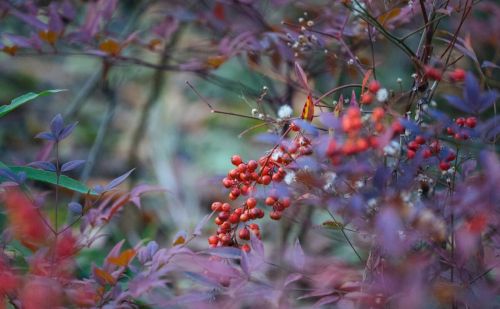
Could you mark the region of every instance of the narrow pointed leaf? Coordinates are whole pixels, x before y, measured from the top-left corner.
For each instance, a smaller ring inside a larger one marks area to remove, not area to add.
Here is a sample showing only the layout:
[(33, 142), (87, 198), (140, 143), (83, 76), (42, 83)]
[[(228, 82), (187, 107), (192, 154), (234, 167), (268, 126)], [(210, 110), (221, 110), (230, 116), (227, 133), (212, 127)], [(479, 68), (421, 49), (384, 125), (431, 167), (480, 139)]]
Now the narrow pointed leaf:
[(20, 106), (36, 98), (49, 95), (53, 93), (61, 92), (67, 90), (59, 89), (55, 89), (53, 90), (49, 90), (43, 91), (39, 93), (30, 92), (23, 95), (12, 100), (10, 104), (8, 105), (0, 106), (0, 117), (2, 117), (14, 110)]

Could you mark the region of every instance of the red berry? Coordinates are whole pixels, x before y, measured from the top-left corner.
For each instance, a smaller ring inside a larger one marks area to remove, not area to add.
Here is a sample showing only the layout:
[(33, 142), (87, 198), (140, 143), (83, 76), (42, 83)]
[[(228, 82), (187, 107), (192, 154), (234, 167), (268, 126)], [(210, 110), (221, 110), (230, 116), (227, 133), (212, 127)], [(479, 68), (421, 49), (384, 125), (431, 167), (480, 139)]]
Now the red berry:
[(227, 221), (225, 222), (224, 223), (220, 225), (220, 229), (224, 231), (229, 231), (231, 229), (231, 225), (229, 221), (228, 223)]
[(452, 135), (456, 134), (455, 133), (451, 127), (447, 127), (446, 130), (446, 134), (451, 136)]
[(274, 197), (270, 196), (268, 196), (265, 200), (265, 204), (269, 206), (271, 206), (275, 204), (276, 203), (276, 199)]
[(412, 150), (408, 150), (407, 153), (408, 160), (409, 159), (413, 159), (415, 157), (416, 153), (416, 152)]
[(240, 217), (240, 215), (235, 212), (236, 213), (234, 213), (230, 215), (228, 220), (231, 224), (235, 224), (239, 223)]
[(265, 175), (261, 178), (262, 180), (262, 184), (267, 185), (269, 185), (270, 184), (272, 179), (271, 178), (269, 175)]
[(281, 202), (282, 205), (286, 208), (288, 208), (291, 204), (291, 199), (289, 197), (286, 197), (282, 198), (280, 202)]
[(217, 245), (219, 241), (219, 238), (215, 235), (213, 235), (208, 238), (208, 243), (211, 245)]
[(272, 211), (271, 211), (269, 215), (271, 219), (275, 220), (279, 220), (281, 219), (281, 215), (282, 215), (280, 211), (276, 211), (274, 210)]
[(384, 116), (384, 109), (380, 107), (376, 107), (372, 112), (372, 117), (373, 121), (378, 122), (382, 120)]
[(460, 82), (464, 80), (465, 78), (465, 74), (466, 74), (464, 70), (460, 68), (456, 68), (453, 72), (450, 73), (450, 79), (454, 82)]
[(258, 230), (260, 229), (259, 225), (255, 223), (251, 223), (250, 225), (249, 223), (249, 228), (252, 230)]
[(238, 155), (233, 155), (231, 158), (231, 163), (236, 166), (237, 166), (242, 163), (242, 160), (240, 156)]
[(272, 180), (272, 181), (277, 182), (279, 182), (283, 180), (283, 177), (280, 176), (280, 174), (276, 173), (274, 175), (273, 173)]
[(425, 143), (426, 141), (424, 137), (420, 135), (417, 135), (415, 138), (415, 142), (420, 145), (426, 144)]
[(465, 125), (470, 128), (474, 128), (476, 126), (477, 122), (477, 121), (476, 117), (468, 117), (465, 121)]
[(255, 171), (257, 169), (258, 165), (257, 161), (253, 160), (250, 160), (247, 165), (248, 170), (251, 172)]
[(439, 142), (437, 141), (433, 141), (430, 145), (430, 149), (432, 153), (439, 153), (440, 149), (441, 151), (441, 146)]
[(231, 205), (228, 203), (223, 203), (221, 208), (223, 212), (224, 211), (225, 212), (229, 212), (231, 209)]
[(256, 207), (257, 203), (257, 200), (255, 198), (251, 197), (247, 199), (246, 202), (247, 207), (251, 209)]
[(249, 220), (249, 218), (248, 214), (244, 213), (240, 215), (240, 220), (241, 222), (245, 222)]
[(230, 178), (226, 177), (225, 177), (222, 182), (224, 187), (226, 188), (230, 188), (233, 184), (233, 182)]
[(374, 94), (377, 93), (377, 92), (380, 88), (381, 87), (379, 82), (375, 80), (374, 80), (370, 82), (368, 86), (368, 90), (372, 93)]
[(229, 217), (229, 212), (225, 212), (223, 211), (218, 214), (218, 218), (223, 221), (226, 221)]
[(222, 243), (222, 244), (227, 245), (231, 242), (231, 237), (229, 235), (225, 234), (226, 235), (223, 235), (220, 239)]
[(392, 123), (392, 128), (395, 134), (402, 134), (404, 131), (404, 127), (401, 123), (400, 121), (396, 121)]
[(452, 152), (446, 157), (446, 161), (450, 162), (451, 161), (455, 160), (456, 158), (456, 154), (453, 152)]
[(408, 148), (409, 149), (415, 151), (419, 148), (419, 144), (417, 142), (413, 141), (409, 142), (407, 146)]
[(442, 160), (439, 164), (439, 166), (440, 170), (445, 171), (447, 171), (451, 167), (450, 163), (443, 161)]
[(247, 165), (243, 163), (240, 163), (237, 167), (238, 171), (241, 173), (242, 173), (246, 172), (247, 168)]
[(430, 66), (426, 66), (425, 69), (425, 75), (430, 79), (439, 81), (441, 80), (442, 74), (440, 70), (436, 68)]
[(222, 203), (220, 202), (216, 202), (212, 203), (211, 207), (212, 211), (220, 211), (222, 207)]
[(465, 122), (465, 118), (461, 117), (460, 117), (455, 120), (456, 124), (460, 126), (464, 126)]
[(250, 233), (248, 229), (246, 228), (242, 228), (241, 230), (240, 228), (239, 234), (238, 234), (241, 239), (245, 240), (249, 240), (250, 238)]
[(423, 157), (426, 159), (431, 157), (432, 155), (432, 153), (430, 149), (425, 149), (423, 152)]
[(250, 253), (251, 249), (249, 245), (247, 244), (245, 244), (241, 246), (241, 250), (242, 250), (248, 253), (249, 251)]
[(373, 99), (373, 95), (367, 92), (363, 94), (362, 94), (360, 99), (360, 103), (366, 105), (368, 105), (372, 103)]
[(216, 217), (214, 221), (216, 225), (220, 225), (225, 221), (222, 220), (218, 217)]

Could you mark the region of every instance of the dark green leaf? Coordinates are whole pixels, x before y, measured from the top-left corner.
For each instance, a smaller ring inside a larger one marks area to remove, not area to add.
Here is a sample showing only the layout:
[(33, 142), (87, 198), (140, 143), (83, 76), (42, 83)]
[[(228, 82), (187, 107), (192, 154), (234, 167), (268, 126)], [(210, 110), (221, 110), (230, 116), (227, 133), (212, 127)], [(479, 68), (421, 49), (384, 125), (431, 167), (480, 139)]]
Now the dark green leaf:
[(0, 106), (0, 117), (2, 117), (9, 113), (20, 106), (36, 98), (49, 95), (53, 93), (61, 92), (67, 90), (61, 89), (56, 89), (52, 90), (49, 90), (43, 91), (39, 93), (30, 92), (23, 95), (12, 100), (10, 104), (6, 105)]

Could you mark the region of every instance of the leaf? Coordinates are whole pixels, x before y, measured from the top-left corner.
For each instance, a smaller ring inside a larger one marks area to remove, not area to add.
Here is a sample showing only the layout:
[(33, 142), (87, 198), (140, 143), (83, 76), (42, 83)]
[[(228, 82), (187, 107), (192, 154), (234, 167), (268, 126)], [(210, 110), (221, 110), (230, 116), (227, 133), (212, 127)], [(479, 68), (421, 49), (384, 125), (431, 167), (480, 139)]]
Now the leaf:
[(104, 191), (108, 191), (116, 187), (126, 180), (126, 178), (136, 169), (134, 168), (122, 175), (114, 179), (104, 187)]
[(395, 8), (383, 14), (377, 18), (378, 22), (383, 25), (388, 21), (398, 16), (401, 11), (401, 8)]
[(121, 267), (126, 267), (130, 262), (136, 254), (136, 251), (133, 249), (128, 249), (124, 251), (118, 256), (116, 257), (109, 257), (107, 258), (107, 262)]
[(250, 233), (250, 238), (251, 248), (253, 249), (252, 253), (253, 252), (259, 257), (263, 259), (265, 255), (264, 254), (264, 247), (262, 242), (254, 233)]
[(37, 161), (27, 164), (30, 166), (35, 168), (40, 169), (47, 171), (55, 172), (56, 171), (56, 167), (52, 162), (44, 161)]
[(298, 62), (295, 62), (295, 72), (299, 82), (302, 86), (303, 87), (310, 92), (310, 89), (308, 83), (307, 77), (305, 73), (302, 68)]
[(241, 253), (241, 259), (240, 264), (241, 268), (245, 274), (246, 274), (249, 278), (251, 274), (250, 269), (250, 263), (249, 258), (247, 252), (246, 252), (242, 250)]
[(102, 280), (105, 283), (107, 283), (111, 285), (114, 285), (116, 281), (109, 273), (102, 269), (96, 267), (95, 269), (94, 267), (94, 273), (97, 278)]
[(481, 63), (481, 68), (487, 68), (500, 69), (500, 66), (492, 62), (488, 61), (483, 61), (482, 65)]
[(228, 59), (227, 56), (223, 55), (218, 55), (214, 56), (211, 56), (207, 58), (206, 63), (208, 66), (209, 67), (213, 69), (216, 69), (222, 65)]
[(322, 223), (322, 226), (327, 229), (338, 230), (342, 230), (344, 227), (344, 225), (338, 222), (332, 221), (326, 221)]
[(305, 256), (299, 240), (297, 239), (294, 245), (292, 253), (292, 261), (294, 265), (297, 269), (302, 270), (304, 266), (305, 262)]
[(195, 236), (199, 236), (202, 234), (202, 230), (203, 228), (206, 224), (213, 214), (213, 212), (210, 214), (205, 215), (203, 219), (199, 222), (198, 223), (195, 228), (193, 234)]
[(340, 300), (340, 296), (336, 295), (329, 295), (331, 296), (326, 296), (319, 299), (313, 306), (314, 308), (319, 307), (336, 302)]
[(301, 118), (306, 120), (310, 122), (313, 120), (314, 114), (314, 106), (311, 95), (309, 94), (307, 97), (307, 98), (302, 111)]
[(96, 193), (82, 183), (74, 179), (64, 175), (60, 175), (59, 179), (59, 183), (57, 183), (57, 174), (54, 172), (39, 170), (34, 168), (22, 166), (10, 166), (9, 169), (16, 173), (22, 172), (26, 173), (26, 177), (30, 179), (47, 183), (60, 186), (73, 191), (81, 193), (86, 194), (96, 195)]
[(209, 249), (202, 252), (212, 255), (222, 257), (222, 258), (239, 259), (241, 258), (241, 249), (236, 248), (232, 247), (218, 247), (210, 249)]
[(172, 245), (174, 246), (181, 245), (185, 243), (187, 238), (187, 233), (184, 231), (178, 231), (174, 237), (174, 240)]
[(74, 161), (70, 161), (62, 165), (61, 170), (63, 172), (69, 171), (75, 169), (79, 167), (87, 161), (84, 160), (72, 160)]
[(46, 90), (39, 93), (30, 92), (23, 95), (12, 100), (10, 104), (8, 105), (0, 106), (0, 117), (2, 117), (9, 113), (20, 106), (36, 98), (49, 95), (53, 93), (61, 92), (63, 91), (67, 91), (64, 89), (55, 89), (51, 90)]
[(296, 273), (292, 273), (287, 276), (284, 282), (284, 287), (285, 287), (294, 282), (301, 279), (303, 277), (302, 274)]
[(118, 56), (120, 53), (122, 48), (120, 44), (116, 41), (112, 39), (106, 39), (106, 40), (102, 42), (99, 46), (99, 50), (100, 50), (109, 54), (110, 55), (114, 56)]

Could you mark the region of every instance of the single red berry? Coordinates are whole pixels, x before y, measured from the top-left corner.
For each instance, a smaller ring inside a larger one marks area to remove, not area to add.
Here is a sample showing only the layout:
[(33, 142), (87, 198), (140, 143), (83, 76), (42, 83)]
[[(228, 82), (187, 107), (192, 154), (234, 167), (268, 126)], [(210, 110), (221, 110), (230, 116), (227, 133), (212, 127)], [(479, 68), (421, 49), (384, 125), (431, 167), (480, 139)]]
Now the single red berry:
[(407, 146), (408, 148), (409, 149), (415, 151), (419, 148), (420, 145), (416, 142), (414, 141), (410, 141), (412, 142), (409, 142)]
[(282, 215), (280, 211), (276, 211), (274, 210), (272, 211), (271, 211), (269, 215), (271, 219), (275, 220), (279, 220), (281, 219), (281, 215)]
[(423, 157), (426, 159), (431, 157), (432, 155), (432, 153), (430, 149), (425, 149), (423, 152)]
[(257, 200), (255, 198), (251, 197), (246, 200), (246, 206), (251, 209), (256, 207), (257, 203)]
[(465, 121), (465, 126), (469, 127), (470, 128), (474, 128), (476, 126), (477, 122), (477, 121), (476, 117), (468, 117)]
[(450, 77), (451, 81), (456, 82), (460, 82), (464, 80), (466, 75), (465, 70), (464, 70), (460, 68), (456, 68), (453, 72), (450, 73)]
[(253, 160), (250, 160), (247, 165), (248, 170), (251, 172), (255, 171), (257, 169), (258, 165), (257, 161)]
[(220, 202), (213, 202), (211, 206), (212, 211), (220, 211), (222, 207), (223, 204)]
[(223, 203), (221, 207), (222, 211), (227, 212), (229, 212), (231, 209), (231, 205), (228, 203)]
[(242, 163), (242, 160), (240, 156), (238, 155), (233, 155), (231, 158), (231, 163), (236, 166), (237, 166)]
[(262, 184), (267, 185), (269, 185), (270, 184), (272, 179), (271, 178), (269, 175), (265, 175), (263, 176), (262, 177)]
[(222, 244), (227, 245), (229, 245), (231, 242), (231, 237), (228, 235), (227, 234), (223, 235), (220, 239)]
[(447, 171), (451, 167), (450, 163), (443, 161), (442, 160), (439, 164), (439, 166), (440, 170), (445, 171)]
[(208, 243), (211, 245), (217, 245), (219, 241), (219, 238), (215, 235), (213, 235), (208, 238)]
[(232, 169), (229, 173), (228, 176), (233, 179), (237, 179), (239, 176), (239, 172), (237, 168), (234, 168), (236, 169)]
[(220, 229), (224, 231), (229, 231), (231, 228), (231, 223), (227, 221), (224, 222), (220, 225)]
[(251, 239), (250, 238), (250, 233), (248, 229), (247, 228), (243, 228), (239, 230), (239, 234), (238, 234), (240, 239), (247, 240)]
[(376, 94), (377, 92), (380, 88), (381, 87), (379, 82), (375, 80), (373, 80), (369, 83), (368, 88), (368, 89), (371, 93)]
[(225, 212), (223, 211), (218, 214), (218, 218), (223, 221), (226, 221), (229, 217), (229, 212)]
[(415, 138), (415, 142), (420, 145), (426, 144), (425, 143), (426, 141), (424, 137), (420, 135), (417, 135)]
[(280, 174), (276, 173), (274, 175), (273, 173), (272, 180), (274, 182), (279, 182), (283, 180), (283, 178)]
[(446, 157), (446, 161), (450, 162), (451, 161), (455, 160), (456, 158), (456, 154), (453, 152), (452, 152)]
[(408, 149), (407, 154), (408, 159), (413, 159), (415, 157), (416, 153), (414, 150), (409, 150)]
[(222, 182), (224, 187), (226, 188), (230, 188), (233, 184), (233, 180), (229, 179), (231, 178), (225, 177)]
[(364, 138), (360, 138), (356, 140), (356, 148), (357, 152), (362, 152), (366, 151), (369, 147), (369, 145), (368, 141)]
[(239, 223), (240, 217), (240, 215), (235, 212), (236, 213), (232, 213), (229, 217), (228, 220), (231, 224), (235, 224)]
[(372, 118), (374, 122), (378, 122), (382, 120), (384, 116), (384, 109), (380, 107), (377, 107), (373, 109), (372, 114)]
[(435, 154), (435, 153), (439, 153), (440, 149), (441, 151), (441, 146), (439, 142), (438, 141), (434, 141), (430, 144), (430, 148), (431, 152)]
[(249, 245), (248, 244), (244, 244), (241, 246), (241, 250), (242, 250), (248, 253), (249, 251), (250, 253), (251, 249)]
[(280, 200), (280, 201), (282, 205), (286, 208), (288, 208), (291, 204), (291, 199), (289, 197), (285, 197)]
[(240, 163), (237, 167), (238, 171), (241, 173), (247, 172), (246, 171), (247, 169), (247, 165), (244, 163)]
[(248, 214), (244, 213), (240, 215), (240, 220), (241, 222), (245, 222), (249, 220), (249, 218)]
[(274, 197), (270, 196), (268, 196), (265, 200), (265, 204), (269, 206), (271, 206), (275, 204), (276, 203), (276, 199)]
[(456, 119), (455, 122), (456, 124), (460, 126), (464, 126), (465, 122), (465, 118), (461, 117), (460, 117)]
[(391, 126), (395, 134), (402, 134), (404, 131), (404, 126), (402, 125), (400, 121), (396, 121), (392, 123), (392, 126)]
[(366, 105), (368, 105), (372, 103), (373, 101), (373, 95), (367, 92), (363, 94), (362, 94), (360, 99), (360, 103)]
[(455, 134), (455, 133), (451, 127), (447, 127), (446, 130), (446, 134), (451, 136)]
[(425, 70), (425, 74), (428, 78), (433, 80), (440, 81), (442, 77), (442, 71), (434, 67), (428, 66), (426, 66), (424, 70)]
[(216, 225), (220, 225), (225, 221), (222, 220), (218, 217), (216, 217), (214, 221)]
[(249, 223), (249, 228), (252, 230), (258, 230), (260, 229), (259, 225), (255, 223), (251, 223), (250, 225)]

